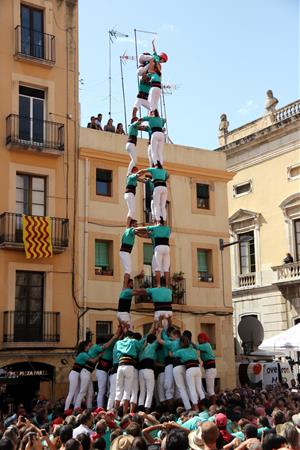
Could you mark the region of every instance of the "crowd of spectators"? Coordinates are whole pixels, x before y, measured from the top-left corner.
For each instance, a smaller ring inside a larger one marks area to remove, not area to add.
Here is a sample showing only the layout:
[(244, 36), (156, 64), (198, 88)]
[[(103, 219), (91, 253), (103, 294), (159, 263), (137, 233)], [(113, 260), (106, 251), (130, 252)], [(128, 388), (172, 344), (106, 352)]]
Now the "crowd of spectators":
[(202, 403), (202, 412), (187, 411), (179, 404), (170, 410), (157, 407), (147, 414), (142, 410), (137, 413), (121, 416), (121, 411), (98, 408), (91, 410), (64, 411), (64, 398), (53, 404), (40, 398), (33, 402), (31, 411), (27, 411), (22, 404), (17, 406), (14, 414), (3, 407), (1, 413), (1, 429), (0, 450), (122, 450), (189, 450), (215, 450), (219, 449), (256, 450), (276, 450), (280, 448), (292, 450), (300, 450), (300, 385), (291, 389), (286, 385), (279, 384), (267, 390), (253, 389), (246, 387), (223, 391), (217, 395), (216, 403), (212, 404), (206, 398)]
[(113, 119), (109, 118), (106, 125), (102, 126), (102, 114), (100, 113), (96, 116), (91, 116), (90, 121), (87, 125), (87, 128), (103, 131), (103, 130), (109, 132), (119, 134), (126, 134), (124, 130), (123, 125), (122, 123), (118, 123), (116, 128), (113, 124)]

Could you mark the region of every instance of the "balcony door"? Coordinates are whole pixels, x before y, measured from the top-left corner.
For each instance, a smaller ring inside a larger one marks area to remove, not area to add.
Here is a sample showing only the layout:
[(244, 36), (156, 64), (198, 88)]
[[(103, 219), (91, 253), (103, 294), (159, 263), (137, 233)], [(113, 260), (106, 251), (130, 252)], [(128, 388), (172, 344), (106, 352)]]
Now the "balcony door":
[(19, 86), (19, 138), (22, 143), (28, 142), (28, 144), (40, 146), (44, 141), (44, 125), (45, 91), (25, 86)]
[(23, 54), (37, 58), (43, 58), (44, 56), (43, 22), (44, 22), (43, 14), (43, 10), (37, 9), (27, 5), (21, 5), (21, 28), (22, 32), (21, 37), (21, 44), (22, 54)]
[(43, 308), (44, 286), (44, 272), (18, 271), (16, 273), (16, 291), (15, 300), (14, 323), (14, 338), (15, 342), (22, 342), (43, 341)]

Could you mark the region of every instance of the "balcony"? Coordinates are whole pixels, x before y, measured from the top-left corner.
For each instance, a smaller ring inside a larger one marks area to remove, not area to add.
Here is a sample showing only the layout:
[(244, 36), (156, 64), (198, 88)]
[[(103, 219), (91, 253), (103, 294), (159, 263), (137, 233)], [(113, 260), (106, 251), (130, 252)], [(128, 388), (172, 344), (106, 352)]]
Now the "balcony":
[[(144, 207), (143, 216), (143, 225), (153, 224), (154, 220), (154, 217), (152, 216), (151, 209), (151, 199), (145, 198), (143, 200), (143, 209)], [(167, 221), (167, 225), (171, 226), (171, 205), (170, 201), (166, 201)]]
[(295, 262), (278, 266), (273, 266), (272, 269), (276, 274), (276, 280), (274, 284), (281, 285), (296, 284), (300, 284), (300, 261), (296, 262)]
[(255, 273), (242, 274), (238, 275), (238, 288), (250, 288), (255, 286), (256, 284), (256, 273), (254, 272)]
[(29, 311), (3, 311), (3, 342), (6, 343), (52, 343), (60, 341), (60, 312)]
[(63, 154), (64, 148), (64, 124), (22, 116), (14, 114), (11, 114), (6, 117), (6, 144), (11, 149), (16, 148), (28, 151), (38, 151), (58, 155)]
[[(0, 215), (0, 248), (17, 249), (24, 249), (23, 238), (22, 214), (5, 212)], [(53, 253), (61, 253), (68, 247), (69, 237), (69, 221), (68, 219), (52, 217), (51, 219), (52, 239)]]
[[(169, 288), (172, 289), (172, 303), (179, 305), (186, 305), (186, 280), (181, 277), (176, 278), (172, 277), (171, 276)], [(156, 285), (155, 281), (155, 277), (149, 276), (143, 275), (145, 276), (136, 276), (134, 279), (134, 289), (142, 288), (146, 288), (155, 287)], [(135, 304), (144, 303), (151, 303), (151, 300), (150, 296), (135, 296)]]
[(19, 25), (15, 29), (15, 57), (18, 59), (24, 59), (33, 61), (41, 64), (53, 66), (55, 63), (55, 36), (40, 32), (27, 27), (23, 27)]

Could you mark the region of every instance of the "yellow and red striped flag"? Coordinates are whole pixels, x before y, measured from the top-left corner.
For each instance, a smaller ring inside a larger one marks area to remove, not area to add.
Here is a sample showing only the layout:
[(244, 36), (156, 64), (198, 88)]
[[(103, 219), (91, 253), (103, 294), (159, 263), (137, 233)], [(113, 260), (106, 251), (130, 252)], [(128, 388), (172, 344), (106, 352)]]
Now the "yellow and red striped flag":
[(26, 259), (33, 259), (48, 258), (53, 256), (52, 242), (51, 235), (51, 221), (50, 217), (32, 216), (22, 215), (23, 233), (23, 240), (25, 249)]

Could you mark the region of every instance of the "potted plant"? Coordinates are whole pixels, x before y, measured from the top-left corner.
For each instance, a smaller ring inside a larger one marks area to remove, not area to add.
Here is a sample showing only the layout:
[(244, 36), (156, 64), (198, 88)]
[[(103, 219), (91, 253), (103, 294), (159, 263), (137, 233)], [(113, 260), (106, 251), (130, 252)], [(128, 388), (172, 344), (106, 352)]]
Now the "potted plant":
[(172, 277), (174, 281), (182, 281), (184, 279), (183, 275), (184, 277), (184, 272), (180, 271), (179, 272), (175, 272)]

